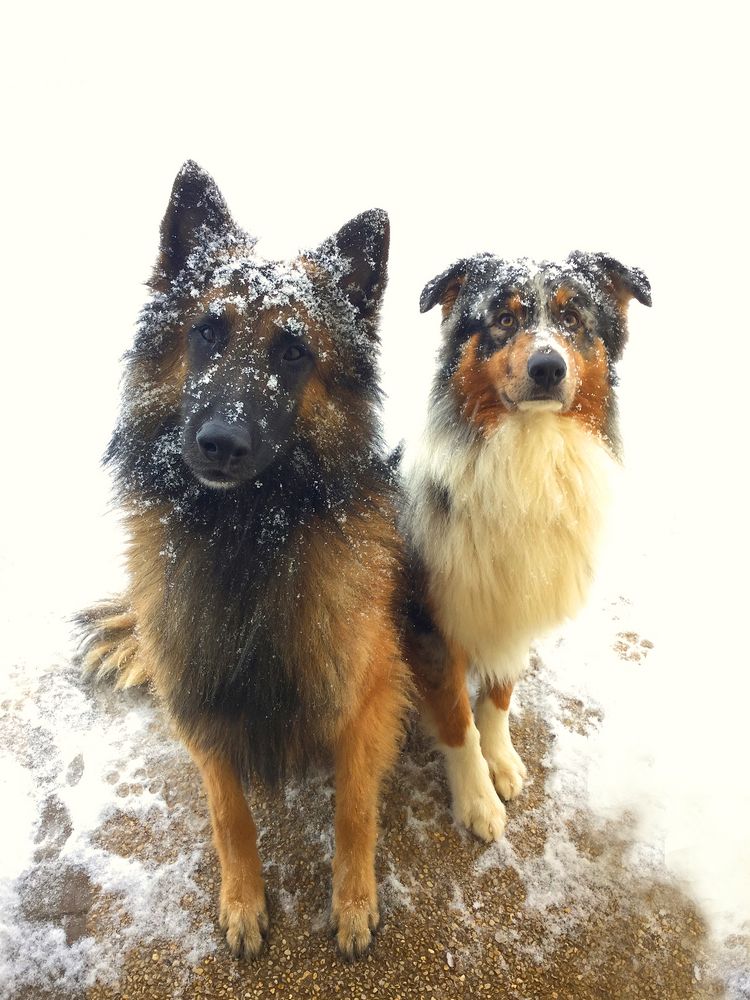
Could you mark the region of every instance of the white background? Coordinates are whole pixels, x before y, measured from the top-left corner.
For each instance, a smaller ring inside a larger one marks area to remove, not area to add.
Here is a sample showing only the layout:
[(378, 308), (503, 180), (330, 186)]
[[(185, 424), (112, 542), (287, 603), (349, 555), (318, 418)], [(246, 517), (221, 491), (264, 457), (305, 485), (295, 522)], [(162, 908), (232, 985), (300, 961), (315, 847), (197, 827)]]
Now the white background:
[[(416, 305), (423, 284), (459, 256), (478, 251), (555, 257), (575, 248), (606, 251), (645, 270), (653, 284), (654, 309), (631, 306), (631, 342), (622, 371), (628, 482), (616, 529), (625, 561), (614, 565), (660, 635), (658, 665), (618, 701), (600, 797), (643, 804), (658, 801), (667, 858), (694, 885), (723, 932), (750, 918), (748, 755), (748, 502), (747, 75), (746, 30), (737, 4), (637, 3), (292, 4), (25, 4), (4, 15), (2, 170), (2, 484), (3, 658), (49, 654), (59, 615), (115, 587), (119, 540), (106, 511), (107, 479), (96, 467), (116, 417), (118, 360), (131, 338), (174, 173), (189, 156), (213, 173), (239, 223), (260, 237), (268, 255), (315, 244), (356, 213), (375, 205), (389, 210), (392, 224), (391, 276), (382, 326), (387, 433), (394, 443), (420, 416), (437, 338), (437, 315), (420, 316)], [(634, 747), (647, 748), (649, 774), (631, 766)], [(606, 702), (607, 677), (596, 694)]]

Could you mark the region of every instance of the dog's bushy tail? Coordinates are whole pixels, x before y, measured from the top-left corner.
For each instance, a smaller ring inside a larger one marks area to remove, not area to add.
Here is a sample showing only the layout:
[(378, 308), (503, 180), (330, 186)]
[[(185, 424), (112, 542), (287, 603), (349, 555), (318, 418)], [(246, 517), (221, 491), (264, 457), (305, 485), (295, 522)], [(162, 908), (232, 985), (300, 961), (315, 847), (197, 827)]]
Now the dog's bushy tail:
[(138, 655), (137, 621), (135, 614), (122, 598), (112, 598), (80, 612), (73, 618), (80, 636), (79, 662), (84, 672), (95, 675), (97, 679), (114, 678), (115, 688), (125, 688), (148, 683), (149, 675)]

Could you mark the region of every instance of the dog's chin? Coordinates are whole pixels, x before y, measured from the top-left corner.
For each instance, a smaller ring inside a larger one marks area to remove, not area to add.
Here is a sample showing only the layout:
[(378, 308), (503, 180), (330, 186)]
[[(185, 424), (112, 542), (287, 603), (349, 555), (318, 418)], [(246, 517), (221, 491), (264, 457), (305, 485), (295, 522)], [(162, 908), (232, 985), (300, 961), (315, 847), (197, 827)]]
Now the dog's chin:
[(194, 473), (195, 477), (202, 485), (215, 490), (230, 490), (240, 485), (245, 480), (238, 480), (230, 477), (218, 478), (208, 477), (202, 474)]
[(561, 399), (553, 397), (527, 397), (518, 399), (514, 399), (500, 389), (499, 395), (504, 406), (511, 412), (538, 413), (548, 412), (555, 413), (559, 413), (565, 410), (565, 403)]
[(249, 464), (232, 471), (224, 471), (201, 462), (192, 460), (192, 456), (183, 455), (183, 459), (192, 477), (202, 486), (209, 489), (220, 491), (229, 491), (253, 481), (259, 474), (257, 467)]
[(207, 469), (201, 466), (197, 467), (187, 460), (186, 464), (192, 476), (201, 486), (218, 491), (229, 491), (239, 486), (246, 481), (246, 477), (241, 477), (217, 470)]
[(186, 465), (194, 479), (204, 487), (219, 491), (227, 491), (254, 484), (259, 485), (260, 478), (267, 468), (269, 464), (252, 464), (234, 472), (226, 472), (186, 461)]
[(518, 401), (515, 405), (520, 412), (560, 412), (564, 409), (562, 401), (555, 399), (549, 398), (547, 399), (528, 399)]

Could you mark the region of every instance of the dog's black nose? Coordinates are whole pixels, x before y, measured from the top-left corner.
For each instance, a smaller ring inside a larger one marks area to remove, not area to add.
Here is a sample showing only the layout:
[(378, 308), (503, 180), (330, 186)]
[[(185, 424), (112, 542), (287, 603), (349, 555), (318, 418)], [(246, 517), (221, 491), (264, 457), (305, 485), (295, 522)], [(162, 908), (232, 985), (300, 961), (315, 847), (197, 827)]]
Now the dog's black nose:
[(527, 368), (529, 376), (536, 384), (547, 391), (558, 385), (566, 377), (567, 367), (564, 358), (554, 350), (547, 351), (536, 351), (529, 359)]
[(229, 425), (219, 420), (211, 420), (202, 425), (196, 436), (196, 440), (203, 456), (216, 466), (227, 466), (234, 460), (240, 460), (249, 454), (251, 450), (251, 441), (249, 431), (241, 425)]

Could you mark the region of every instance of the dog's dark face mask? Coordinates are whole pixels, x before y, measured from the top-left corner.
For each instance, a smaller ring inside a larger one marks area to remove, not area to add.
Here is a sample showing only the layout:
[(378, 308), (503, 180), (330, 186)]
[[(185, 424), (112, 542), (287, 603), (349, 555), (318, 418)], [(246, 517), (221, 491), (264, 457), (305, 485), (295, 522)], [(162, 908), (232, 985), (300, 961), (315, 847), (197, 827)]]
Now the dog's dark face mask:
[[(319, 362), (319, 342), (301, 308), (292, 298), (283, 310), (251, 301), (249, 289), (243, 297), (219, 297), (212, 308), (198, 316), (186, 330), (188, 371), (183, 398), (183, 458), (192, 472), (205, 485), (223, 489), (258, 477), (277, 459), (285, 454), (295, 438), (295, 424), (304, 395)], [(263, 269), (266, 276), (278, 278), (272, 267)], [(305, 277), (302, 273), (296, 276), (302, 283)], [(240, 309), (235, 303), (248, 302)]]
[(257, 479), (307, 434), (331, 437), (334, 427), (342, 431), (347, 420), (336, 418), (345, 389), (340, 372), (355, 379), (385, 283), (388, 246), (388, 217), (376, 210), (359, 215), (318, 248), (289, 262), (265, 261), (254, 252), (254, 242), (236, 227), (214, 182), (194, 164), (187, 164), (177, 179), (162, 227), (162, 245), (156, 285), (178, 300), (183, 341), (180, 356), (182, 386), (182, 458), (196, 479), (205, 486), (224, 490)]

